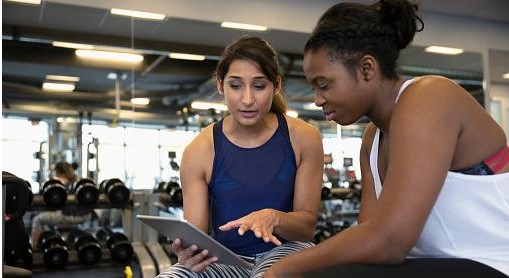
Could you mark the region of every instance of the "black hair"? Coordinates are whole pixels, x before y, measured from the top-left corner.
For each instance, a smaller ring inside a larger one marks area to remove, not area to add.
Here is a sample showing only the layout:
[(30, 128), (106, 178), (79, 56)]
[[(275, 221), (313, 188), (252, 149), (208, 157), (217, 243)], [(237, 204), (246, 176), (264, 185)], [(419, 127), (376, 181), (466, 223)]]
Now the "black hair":
[(270, 111), (276, 113), (285, 114), (286, 110), (286, 105), (283, 98), (283, 87), (281, 83), (283, 76), (281, 67), (278, 58), (277, 53), (271, 45), (266, 41), (258, 37), (244, 36), (228, 45), (224, 50), (222, 58), (217, 65), (215, 73), (217, 80), (222, 83), (227, 73), (232, 62), (236, 60), (241, 60), (252, 61), (256, 63), (267, 77), (273, 84), (275, 89), (281, 86), (281, 91), (277, 94), (274, 95)]
[(344, 2), (335, 5), (328, 9), (321, 17), (305, 46), (305, 51), (314, 51), (324, 48), (330, 50), (331, 59), (339, 59), (343, 62), (350, 73), (355, 76), (355, 70), (361, 58), (365, 55), (371, 55), (376, 58), (381, 68), (382, 76), (389, 79), (397, 79), (396, 66), (400, 50), (406, 48), (413, 39), (416, 32), (424, 30), (424, 23), (417, 15), (418, 5), (405, 0), (380, 0), (371, 5)]

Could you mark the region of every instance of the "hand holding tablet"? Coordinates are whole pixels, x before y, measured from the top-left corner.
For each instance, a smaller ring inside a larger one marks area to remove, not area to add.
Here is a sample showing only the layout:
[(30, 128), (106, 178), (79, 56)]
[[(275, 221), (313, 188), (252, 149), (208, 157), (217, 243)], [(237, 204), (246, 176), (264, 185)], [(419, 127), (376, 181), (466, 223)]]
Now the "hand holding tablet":
[(252, 269), (252, 265), (202, 231), (190, 223), (185, 220), (176, 218), (144, 215), (137, 215), (137, 218), (143, 222), (156, 230), (163, 235), (173, 240), (178, 238), (180, 241), (183, 248), (187, 248), (192, 245), (196, 245), (199, 249), (208, 251), (208, 255), (212, 257), (217, 257), (219, 263), (242, 267)]

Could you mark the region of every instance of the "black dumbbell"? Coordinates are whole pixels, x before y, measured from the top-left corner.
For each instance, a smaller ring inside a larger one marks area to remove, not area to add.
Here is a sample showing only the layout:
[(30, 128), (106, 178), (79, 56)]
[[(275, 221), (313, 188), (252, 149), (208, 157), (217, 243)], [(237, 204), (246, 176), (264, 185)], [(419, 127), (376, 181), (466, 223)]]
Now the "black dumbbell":
[(2, 171), (2, 183), (5, 190), (5, 217), (6, 221), (21, 219), (31, 204), (33, 199), (33, 194), (31, 190), (31, 187), (29, 182), (18, 177), (8, 172)]
[(65, 242), (61, 235), (54, 231), (45, 231), (40, 235), (39, 242), (39, 246), (41, 246), (41, 250), (43, 251), (44, 265), (50, 268), (61, 268), (68, 264), (69, 256), (69, 252)]
[(33, 259), (32, 248), (29, 241), (29, 237), (25, 227), (22, 219), (16, 219), (4, 223), (5, 240), (4, 241), (4, 256), (5, 264), (10, 266), (19, 267), (23, 268), (30, 269), (32, 264)]
[(99, 196), (99, 190), (93, 180), (88, 178), (83, 178), (78, 181), (74, 187), (74, 193), (76, 197), (77, 201), (80, 205), (93, 205), (97, 203)]
[(167, 206), (183, 206), (183, 195), (181, 187), (179, 183), (174, 181), (164, 183), (160, 183), (158, 187), (158, 191), (161, 193), (166, 193), (166, 195), (162, 195), (161, 198), (161, 202)]
[(331, 193), (331, 189), (327, 187), (323, 186), (321, 190), (321, 200), (326, 200), (330, 199)]
[(124, 233), (118, 232), (114, 232), (108, 228), (101, 228), (96, 232), (96, 236), (100, 243), (107, 247), (110, 251), (111, 256), (114, 261), (120, 262), (124, 262), (129, 261), (132, 257), (134, 253), (133, 247), (131, 245), (128, 238)]
[(79, 263), (89, 265), (96, 263), (101, 259), (102, 255), (101, 245), (99, 243), (96, 237), (92, 234), (82, 230), (76, 229), (70, 231), (68, 235), (67, 242), (69, 247), (77, 251), (78, 255)]
[(113, 179), (109, 179), (103, 180), (100, 184), (101, 190), (107, 195), (109, 200), (112, 204), (119, 205), (123, 205), (127, 204), (130, 198), (130, 191), (120, 179), (116, 178), (111, 178)]
[(59, 180), (55, 179), (51, 179), (44, 183), (42, 190), (43, 198), (45, 204), (51, 207), (61, 207), (66, 204), (67, 196), (67, 191), (65, 185)]

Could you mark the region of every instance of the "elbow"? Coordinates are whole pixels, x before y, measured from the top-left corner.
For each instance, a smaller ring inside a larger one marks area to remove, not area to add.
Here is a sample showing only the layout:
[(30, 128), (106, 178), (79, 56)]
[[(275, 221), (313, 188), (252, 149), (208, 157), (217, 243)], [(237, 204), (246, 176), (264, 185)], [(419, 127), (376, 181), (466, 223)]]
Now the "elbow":
[(413, 244), (398, 237), (388, 237), (390, 238), (385, 237), (381, 241), (377, 249), (379, 255), (376, 261), (381, 264), (391, 265), (395, 265), (402, 264), (405, 260)]

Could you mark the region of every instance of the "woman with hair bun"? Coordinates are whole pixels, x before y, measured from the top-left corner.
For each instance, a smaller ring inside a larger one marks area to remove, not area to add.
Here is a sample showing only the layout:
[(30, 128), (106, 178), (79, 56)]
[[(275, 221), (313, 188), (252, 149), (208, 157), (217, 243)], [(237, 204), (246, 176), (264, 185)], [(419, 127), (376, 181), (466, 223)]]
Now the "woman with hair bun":
[(468, 92), (453, 81), (440, 76), (422, 76), (404, 80), (396, 74), (396, 64), (400, 50), (408, 46), (416, 32), (424, 28), (423, 22), (417, 15), (417, 6), (406, 0), (381, 0), (371, 5), (352, 3), (339, 3), (328, 9), (319, 20), (305, 47), (303, 67), (306, 77), (315, 91), (315, 104), (322, 108), (326, 118), (342, 125), (352, 124), (364, 116), (372, 120), (364, 134), (360, 155), (362, 176), (362, 198), (358, 225), (350, 227), (314, 247), (287, 256), (271, 267), (264, 277), (297, 277), (309, 273), (310, 277), (463, 277), (506, 277), (509, 272), (509, 151), (503, 130)]

